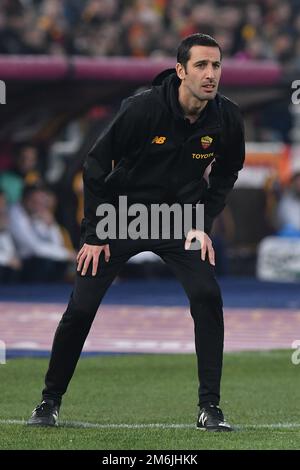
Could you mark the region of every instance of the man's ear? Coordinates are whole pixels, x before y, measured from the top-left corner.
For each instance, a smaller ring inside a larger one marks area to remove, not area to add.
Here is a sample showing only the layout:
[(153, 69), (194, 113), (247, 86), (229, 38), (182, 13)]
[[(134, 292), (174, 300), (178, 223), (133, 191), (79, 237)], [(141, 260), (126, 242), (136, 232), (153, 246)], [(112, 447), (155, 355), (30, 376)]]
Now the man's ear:
[(176, 72), (179, 79), (183, 80), (185, 76), (186, 73), (184, 67), (181, 63), (176, 63)]

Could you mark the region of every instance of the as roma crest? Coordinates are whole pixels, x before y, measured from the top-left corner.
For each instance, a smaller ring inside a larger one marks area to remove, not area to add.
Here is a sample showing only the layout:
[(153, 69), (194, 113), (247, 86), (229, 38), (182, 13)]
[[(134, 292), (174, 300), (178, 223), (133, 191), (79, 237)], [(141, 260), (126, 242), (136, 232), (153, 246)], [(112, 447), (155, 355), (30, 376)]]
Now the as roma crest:
[(201, 144), (204, 149), (206, 149), (210, 146), (213, 141), (213, 138), (212, 138), (208, 136), (205, 136), (201, 137)]

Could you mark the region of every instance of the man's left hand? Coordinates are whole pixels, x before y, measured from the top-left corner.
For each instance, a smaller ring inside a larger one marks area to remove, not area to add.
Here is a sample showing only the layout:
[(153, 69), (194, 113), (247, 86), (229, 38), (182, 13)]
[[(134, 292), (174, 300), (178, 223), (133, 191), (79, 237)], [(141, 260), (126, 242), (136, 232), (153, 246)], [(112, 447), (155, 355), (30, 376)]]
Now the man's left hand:
[(207, 253), (210, 264), (214, 265), (215, 267), (215, 254), (211, 239), (209, 237), (205, 232), (199, 230), (193, 229), (191, 229), (188, 233), (186, 238), (185, 245), (185, 249), (187, 250), (190, 248), (192, 240), (195, 238), (200, 241), (201, 247), (201, 258), (204, 262)]

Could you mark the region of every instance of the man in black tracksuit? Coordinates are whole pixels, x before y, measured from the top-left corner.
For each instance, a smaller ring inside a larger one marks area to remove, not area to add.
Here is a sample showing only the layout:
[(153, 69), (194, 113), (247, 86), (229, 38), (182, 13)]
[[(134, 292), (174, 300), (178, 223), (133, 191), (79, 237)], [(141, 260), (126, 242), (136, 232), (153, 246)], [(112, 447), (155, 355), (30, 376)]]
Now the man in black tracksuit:
[[(213, 431), (231, 431), (231, 426), (226, 422), (219, 407), (224, 335), (221, 293), (214, 274), (214, 252), (209, 235), (214, 218), (224, 209), (227, 195), (233, 187), (244, 161), (244, 138), (243, 123), (238, 106), (217, 92), (221, 71), (221, 49), (214, 39), (206, 35), (196, 34), (184, 39), (178, 49), (176, 71), (167, 73), (149, 89), (123, 101), (120, 111), (92, 148), (84, 164), (83, 178), (84, 182), (85, 211), (82, 226), (81, 248), (77, 258), (78, 264), (75, 285), (67, 308), (58, 326), (55, 336), (41, 404), (36, 407), (28, 423), (34, 425), (56, 425), (62, 396), (65, 392), (73, 374), (83, 346), (102, 298), (123, 265), (132, 256), (142, 251), (149, 250), (157, 254), (168, 264), (182, 284), (190, 301), (190, 308), (195, 328), (195, 343), (198, 365), (200, 411), (197, 422), (197, 428)], [(104, 203), (116, 204), (119, 195), (127, 195), (128, 204), (137, 203), (196, 204), (200, 202), (204, 204), (204, 232), (192, 226), (186, 238), (152, 239), (99, 239), (95, 230), (99, 219), (96, 215), (97, 206)], [(189, 249), (193, 238), (201, 240), (201, 252)], [(211, 168), (208, 185), (203, 175), (209, 164)]]

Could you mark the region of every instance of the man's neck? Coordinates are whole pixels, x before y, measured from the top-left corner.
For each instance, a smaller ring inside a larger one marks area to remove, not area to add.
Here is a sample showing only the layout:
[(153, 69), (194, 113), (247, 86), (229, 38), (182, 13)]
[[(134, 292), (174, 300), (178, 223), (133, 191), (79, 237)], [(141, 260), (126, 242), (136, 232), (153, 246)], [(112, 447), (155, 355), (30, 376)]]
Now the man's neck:
[(199, 117), (201, 113), (204, 109), (208, 102), (207, 100), (203, 101), (191, 95), (180, 85), (178, 89), (178, 97), (179, 103), (183, 111), (184, 117), (188, 119), (193, 124)]

